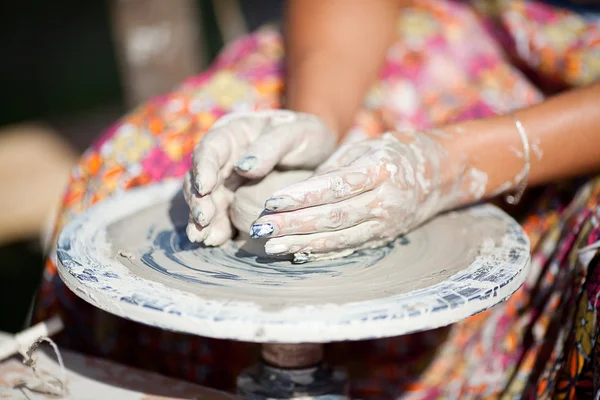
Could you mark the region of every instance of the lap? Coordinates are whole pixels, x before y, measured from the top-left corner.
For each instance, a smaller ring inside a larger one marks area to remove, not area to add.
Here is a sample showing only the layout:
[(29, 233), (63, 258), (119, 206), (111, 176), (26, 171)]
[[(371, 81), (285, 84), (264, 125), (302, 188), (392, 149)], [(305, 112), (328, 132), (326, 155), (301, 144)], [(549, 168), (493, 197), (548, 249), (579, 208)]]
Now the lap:
[[(279, 107), (283, 88), (283, 40), (277, 31), (268, 29), (259, 31), (230, 45), (207, 71), (186, 81), (172, 93), (153, 99), (130, 113), (104, 134), (82, 157), (73, 172), (56, 226), (56, 233), (70, 220), (94, 204), (117, 192), (167, 179), (181, 177), (189, 168), (192, 149), (215, 121), (226, 113)], [(364, 137), (376, 135), (387, 129), (428, 128), (457, 120), (483, 117), (541, 101), (540, 91), (506, 60), (501, 47), (480, 23), (474, 13), (458, 6), (437, 14), (424, 6), (404, 15), (397, 43), (391, 48), (379, 81), (374, 85), (356, 119), (351, 136)], [(433, 393), (451, 380), (474, 391), (477, 386), (475, 377), (469, 378), (469, 368), (491, 362), (492, 355), (503, 358), (503, 366), (517, 368), (522, 351), (518, 340), (533, 323), (521, 317), (533, 291), (526, 287), (504, 306), (455, 326), (450, 331), (442, 330), (407, 337), (332, 346), (331, 357), (353, 370), (355, 391), (367, 397), (389, 397), (390, 393)], [(129, 364), (221, 388), (231, 388), (235, 375), (257, 355), (255, 345), (190, 337), (143, 326), (111, 316), (83, 302), (64, 286), (56, 274), (54, 258), (50, 256), (38, 302), (37, 319), (58, 312), (66, 321), (66, 331), (62, 338), (63, 344), (85, 352), (101, 355)], [(570, 189), (567, 201), (546, 204), (531, 212), (525, 224), (531, 237), (541, 237), (543, 232), (558, 228), (558, 237), (569, 236), (570, 230), (559, 224), (563, 203), (568, 203), (575, 192)], [(535, 281), (546, 282), (547, 291), (556, 277), (540, 263)], [(442, 353), (430, 364), (430, 351), (445, 337)], [(557, 242), (537, 252), (539, 261), (555, 256), (542, 251), (561, 248)], [(504, 374), (494, 382), (491, 392), (507, 385), (511, 379)], [(526, 315), (551, 315), (553, 309), (527, 308)], [(490, 340), (508, 347), (491, 349), (487, 358), (482, 356)], [(410, 386), (410, 380), (425, 368), (427, 373), (417, 386)], [(578, 215), (589, 214), (592, 202), (579, 206)], [(574, 247), (562, 244), (567, 254)], [(596, 226), (587, 233), (598, 234)]]

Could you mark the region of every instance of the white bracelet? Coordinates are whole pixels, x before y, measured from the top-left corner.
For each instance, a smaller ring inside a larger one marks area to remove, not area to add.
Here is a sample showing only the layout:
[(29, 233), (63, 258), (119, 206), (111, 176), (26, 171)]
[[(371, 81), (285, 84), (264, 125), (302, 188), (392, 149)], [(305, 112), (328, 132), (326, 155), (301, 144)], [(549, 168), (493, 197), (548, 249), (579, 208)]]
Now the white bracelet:
[(514, 122), (521, 139), (523, 148), (525, 161), (523, 169), (518, 176), (518, 183), (514, 194), (505, 195), (505, 201), (512, 205), (518, 204), (526, 189), (531, 166), (530, 159), (530, 146), (527, 134), (522, 124), (513, 113), (509, 113)]

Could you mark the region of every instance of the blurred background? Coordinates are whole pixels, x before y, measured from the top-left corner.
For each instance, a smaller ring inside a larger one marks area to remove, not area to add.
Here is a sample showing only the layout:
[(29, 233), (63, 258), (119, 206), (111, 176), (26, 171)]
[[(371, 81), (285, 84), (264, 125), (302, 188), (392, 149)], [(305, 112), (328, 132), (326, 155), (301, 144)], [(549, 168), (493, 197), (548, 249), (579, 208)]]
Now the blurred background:
[(169, 91), (185, 78), (204, 69), (226, 43), (264, 23), (279, 21), (283, 0), (58, 0), (3, 1), (0, 10), (0, 85), (2, 92), (0, 107), (0, 331), (17, 332), (28, 324), (30, 309), (43, 272), (46, 243), (55, 213), (70, 170), (80, 154), (106, 128), (127, 111), (151, 96)]

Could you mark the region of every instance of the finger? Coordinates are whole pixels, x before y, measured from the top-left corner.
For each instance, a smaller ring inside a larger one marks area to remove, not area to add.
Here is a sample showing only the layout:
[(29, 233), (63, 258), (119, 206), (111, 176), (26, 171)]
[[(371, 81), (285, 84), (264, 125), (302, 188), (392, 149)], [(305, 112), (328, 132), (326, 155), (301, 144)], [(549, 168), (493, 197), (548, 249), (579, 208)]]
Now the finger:
[(225, 212), (228, 208), (232, 201), (235, 194), (230, 190), (223, 186), (221, 186), (211, 194), (212, 199), (215, 206), (218, 211), (217, 213)]
[(361, 193), (371, 190), (384, 182), (390, 175), (384, 165), (377, 164), (370, 160), (361, 158), (347, 167), (340, 168), (321, 175), (317, 175), (299, 183), (291, 185), (274, 193), (264, 204), (267, 211), (289, 211), (309, 207), (313, 207), (330, 203), (334, 203), (351, 198)]
[(216, 214), (226, 213), (233, 198), (233, 192), (224, 186), (217, 187), (215, 191), (205, 196), (199, 196), (192, 187), (188, 173), (185, 178), (184, 183), (184, 196), (190, 209), (190, 216), (198, 226), (205, 227), (211, 223)]
[(201, 197), (194, 197), (189, 204), (190, 208), (190, 215), (194, 221), (202, 227), (206, 227), (210, 224), (217, 212), (217, 208), (214, 202), (213, 197), (211, 194)]
[(189, 219), (186, 229), (186, 234), (190, 242), (195, 243), (202, 243), (208, 246), (220, 246), (233, 237), (233, 228), (226, 212), (225, 213), (221, 213), (216, 216), (210, 225), (203, 227), (196, 223), (193, 219)]
[(195, 243), (202, 243), (206, 237), (209, 232), (204, 228), (199, 225), (193, 220), (191, 215), (186, 228), (186, 234), (190, 242)]
[[(225, 126), (211, 131), (206, 135), (196, 147), (193, 152), (193, 169), (192, 167), (193, 178), (192, 183), (197, 192), (201, 195), (205, 195), (209, 193), (214, 189), (218, 182), (219, 174), (224, 167), (230, 163), (233, 144), (229, 127)], [(225, 170), (225, 175), (229, 172)]]
[(231, 173), (233, 161), (246, 149), (248, 145), (260, 132), (264, 123), (259, 118), (249, 117), (227, 120), (227, 123), (220, 123), (209, 131), (196, 147), (193, 153), (193, 183), (195, 188), (200, 195), (210, 193), (219, 182), (219, 178), (226, 179)]
[(192, 220), (201, 227), (204, 227), (208, 225), (216, 213), (216, 205), (211, 195), (201, 196), (198, 195), (192, 185), (191, 180), (191, 175), (189, 172), (184, 179), (184, 197), (190, 210), (190, 219)]
[(263, 177), (277, 165), (293, 168), (314, 168), (328, 156), (335, 146), (336, 138), (322, 121), (314, 116), (282, 110), (263, 112), (267, 122), (261, 135), (251, 144), (246, 152), (236, 165), (238, 173), (249, 178), (255, 179)]
[(381, 206), (376, 191), (370, 191), (361, 194), (347, 201), (306, 208), (288, 212), (270, 214), (266, 214), (258, 219), (251, 227), (250, 236), (253, 238), (278, 237), (282, 236), (314, 233), (343, 230), (376, 217)]
[(299, 261), (304, 257), (306, 262), (313, 255), (323, 254), (368, 246), (368, 243), (380, 239), (381, 221), (367, 221), (358, 225), (343, 230), (332, 232), (326, 232), (304, 235), (285, 236), (268, 240), (265, 245), (266, 254), (279, 256), (283, 255), (294, 254)]
[(184, 198), (186, 202), (189, 206), (193, 196), (197, 196), (198, 194), (193, 186), (191, 182), (192, 178), (192, 173), (193, 172), (189, 171), (185, 174), (183, 182), (183, 192)]
[(282, 158), (280, 165), (287, 168), (306, 168), (314, 169), (331, 155), (337, 144), (337, 136), (317, 117), (305, 114), (297, 114), (298, 122), (293, 125), (297, 130), (298, 142), (291, 151)]
[(264, 132), (250, 145), (245, 153), (235, 165), (236, 171), (241, 175), (250, 179), (257, 179), (263, 177), (273, 170), (276, 165), (294, 148), (298, 140), (298, 130), (290, 124), (269, 128)]
[(225, 213), (221, 213), (216, 216), (210, 225), (206, 228), (208, 232), (204, 240), (204, 244), (208, 246), (219, 246), (224, 244), (228, 240), (232, 238), (233, 234), (233, 228), (226, 212)]

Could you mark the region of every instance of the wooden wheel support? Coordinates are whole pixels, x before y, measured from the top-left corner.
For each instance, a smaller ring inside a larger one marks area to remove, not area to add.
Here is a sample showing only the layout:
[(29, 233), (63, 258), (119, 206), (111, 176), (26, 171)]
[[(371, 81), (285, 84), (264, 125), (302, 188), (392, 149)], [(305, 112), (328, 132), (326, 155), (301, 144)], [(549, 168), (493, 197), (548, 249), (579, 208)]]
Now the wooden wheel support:
[(262, 344), (261, 353), (263, 361), (269, 365), (280, 368), (306, 368), (318, 365), (323, 361), (324, 351), (324, 346), (321, 344)]
[(324, 344), (263, 344), (261, 351), (262, 359), (260, 363), (250, 368), (238, 377), (238, 393), (246, 398), (259, 400), (274, 399), (298, 399), (347, 400), (347, 375), (342, 371), (333, 369), (324, 364), (323, 360), (324, 350)]

